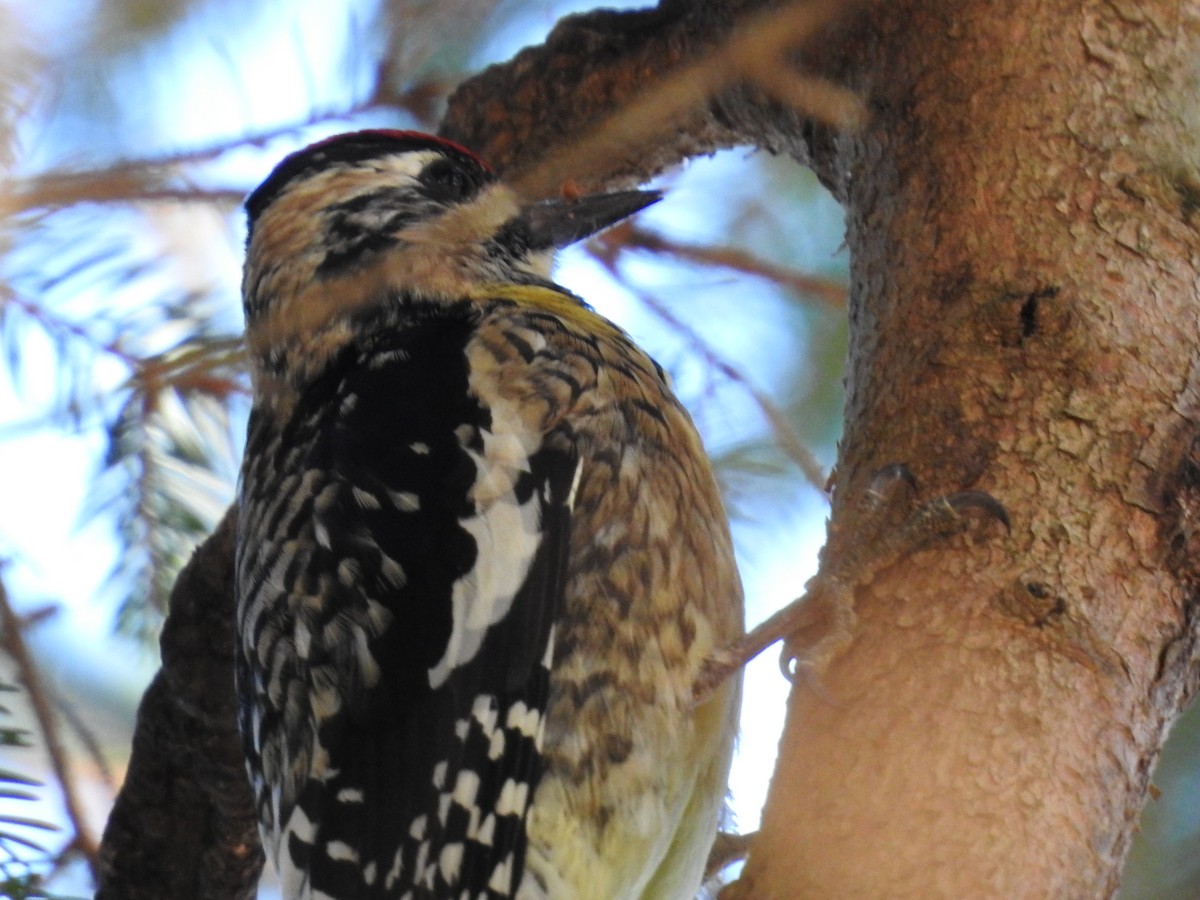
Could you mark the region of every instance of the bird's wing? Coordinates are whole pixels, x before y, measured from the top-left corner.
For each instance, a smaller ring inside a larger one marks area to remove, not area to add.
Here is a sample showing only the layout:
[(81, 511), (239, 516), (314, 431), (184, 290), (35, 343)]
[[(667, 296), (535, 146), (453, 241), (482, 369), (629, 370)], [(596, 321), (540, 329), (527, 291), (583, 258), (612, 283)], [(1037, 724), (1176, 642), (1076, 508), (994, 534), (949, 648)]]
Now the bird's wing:
[(314, 542), (324, 560), (298, 575), (311, 581), (291, 590), (329, 598), (303, 624), (314, 744), (306, 772), (296, 773), (295, 797), (280, 850), (281, 868), (298, 890), (338, 897), (509, 897), (519, 883), (524, 852), (526, 811), (541, 769), (540, 740), (548, 692), (554, 625), (562, 602), (572, 494), (579, 467), (573, 451), (494, 416), (468, 389), (464, 350), (470, 323), (449, 317), (433, 317), (377, 338), (348, 365), (335, 367), (315, 390), (332, 392), (333, 417), (313, 446), (310, 468), (332, 474), (313, 502)]

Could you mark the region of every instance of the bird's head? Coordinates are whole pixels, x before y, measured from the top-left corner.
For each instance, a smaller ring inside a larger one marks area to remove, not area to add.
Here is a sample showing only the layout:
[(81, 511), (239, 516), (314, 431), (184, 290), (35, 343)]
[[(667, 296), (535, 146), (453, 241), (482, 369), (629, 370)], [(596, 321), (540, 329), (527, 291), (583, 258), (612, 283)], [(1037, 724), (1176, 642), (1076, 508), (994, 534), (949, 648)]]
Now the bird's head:
[(316, 143), (285, 158), (247, 200), (248, 232), (243, 294), (251, 345), (264, 352), (320, 334), (336, 343), (338, 323), (400, 297), (430, 302), (456, 302), (494, 284), (546, 282), (554, 251), (599, 231), (659, 199), (658, 191), (627, 191), (524, 203), (472, 152), (450, 141), (416, 132), (376, 130), (344, 134)]

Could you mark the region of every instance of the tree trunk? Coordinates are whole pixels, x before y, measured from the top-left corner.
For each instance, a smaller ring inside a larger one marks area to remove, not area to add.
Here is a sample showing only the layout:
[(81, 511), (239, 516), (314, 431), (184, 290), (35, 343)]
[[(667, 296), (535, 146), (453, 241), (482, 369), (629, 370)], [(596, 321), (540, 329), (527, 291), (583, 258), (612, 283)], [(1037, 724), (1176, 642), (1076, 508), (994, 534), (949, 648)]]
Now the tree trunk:
[(1008, 507), (1012, 534), (936, 543), (864, 578), (850, 596), (853, 615), (840, 650), (792, 690), (782, 750), (759, 838), (734, 896), (749, 898), (991, 896), (1097, 897), (1113, 894), (1165, 735), (1196, 686), (1197, 518), (1200, 500), (1197, 264), (1200, 9), (1192, 3), (1056, 0), (938, 3), (895, 1), (873, 4), (840, 48), (842, 77), (866, 97), (874, 115), (863, 133), (813, 142), (813, 161), (846, 203), (852, 266), (851, 334), (846, 421), (825, 565), (845, 556), (870, 557), (863, 497), (874, 471), (889, 463), (908, 463), (926, 496), (968, 488), (985, 489)]

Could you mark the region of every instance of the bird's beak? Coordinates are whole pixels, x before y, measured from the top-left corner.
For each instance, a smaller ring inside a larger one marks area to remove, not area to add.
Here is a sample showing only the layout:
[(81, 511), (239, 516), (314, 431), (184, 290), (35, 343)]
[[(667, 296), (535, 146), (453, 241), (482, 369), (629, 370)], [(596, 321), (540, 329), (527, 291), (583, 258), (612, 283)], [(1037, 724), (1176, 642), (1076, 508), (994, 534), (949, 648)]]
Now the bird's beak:
[(526, 207), (507, 227), (524, 237), (529, 249), (536, 251), (562, 248), (599, 232), (661, 199), (663, 192), (655, 190), (633, 190), (589, 195), (573, 199), (559, 198), (537, 202)]

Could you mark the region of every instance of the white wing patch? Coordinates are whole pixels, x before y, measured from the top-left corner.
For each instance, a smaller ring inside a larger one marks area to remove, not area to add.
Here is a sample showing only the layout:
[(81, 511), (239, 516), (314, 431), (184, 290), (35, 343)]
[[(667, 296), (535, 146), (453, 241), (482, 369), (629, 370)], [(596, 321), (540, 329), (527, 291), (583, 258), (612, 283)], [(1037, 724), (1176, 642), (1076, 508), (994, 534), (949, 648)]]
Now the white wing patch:
[(519, 503), (514, 488), (519, 477), (530, 471), (529, 457), (538, 450), (541, 438), (524, 427), (515, 411), (502, 404), (492, 408), (492, 430), (481, 432), (482, 452), (466, 449), (478, 469), (471, 493), (476, 513), (460, 523), (476, 542), (477, 556), (474, 567), (454, 584), (452, 591), (452, 630), (444, 655), (429, 671), (429, 685), (435, 690), (445, 683), (454, 669), (474, 659), (491, 627), (505, 618), (526, 577), (541, 540), (540, 497), (535, 490), (525, 503)]
[(301, 841), (311, 846), (315, 841), (316, 825), (311, 821), (300, 807), (296, 806), (292, 811), (285, 828), (275, 834), (273, 844), (269, 849), (271, 858), (277, 862), (284, 896), (293, 897), (308, 896), (309, 878), (307, 868), (297, 864), (286, 851), (288, 835), (294, 835)]

